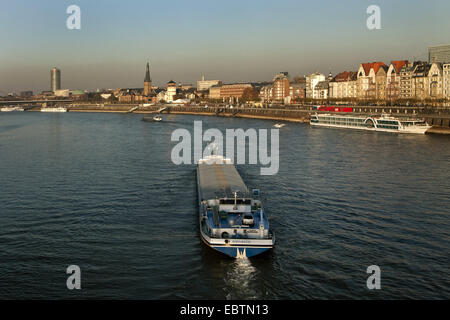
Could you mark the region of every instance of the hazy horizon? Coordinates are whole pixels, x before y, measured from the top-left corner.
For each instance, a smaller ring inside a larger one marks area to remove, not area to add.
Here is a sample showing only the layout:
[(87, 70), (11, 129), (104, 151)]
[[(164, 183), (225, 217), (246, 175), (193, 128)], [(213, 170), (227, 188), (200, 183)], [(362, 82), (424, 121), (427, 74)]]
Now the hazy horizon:
[[(328, 0), (320, 2), (287, 0), (271, 1), (229, 1), (222, 3), (201, 0), (193, 2), (173, 0), (169, 3), (133, 0), (127, 1), (28, 1), (20, 0), (4, 4), (0, 16), (2, 43), (0, 53), (0, 94), (32, 90), (36, 93), (50, 88), (50, 70), (56, 65), (62, 72), (62, 89), (85, 89), (131, 87), (143, 87), (146, 63), (150, 61), (152, 81), (155, 85), (164, 86), (170, 80), (195, 85), (204, 73), (207, 79), (217, 79), (227, 82), (245, 82), (270, 81), (277, 72), (286, 71), (293, 77), (317, 71), (327, 74), (356, 70), (361, 62), (382, 61), (387, 64), (392, 60), (427, 60), (429, 46), (450, 43), (450, 21), (447, 17), (450, 7), (450, 1), (425, 1), (349, 0), (344, 3)], [(81, 30), (66, 29), (66, 8), (73, 3), (81, 8)], [(367, 6), (377, 4), (381, 9), (381, 30), (369, 30), (366, 26)]]

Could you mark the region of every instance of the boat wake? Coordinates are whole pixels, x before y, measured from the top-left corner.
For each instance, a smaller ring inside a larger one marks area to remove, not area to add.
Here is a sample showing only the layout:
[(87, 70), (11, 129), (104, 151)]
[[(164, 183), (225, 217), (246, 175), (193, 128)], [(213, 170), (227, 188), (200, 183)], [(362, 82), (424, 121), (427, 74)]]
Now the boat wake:
[(261, 290), (258, 288), (256, 279), (259, 273), (258, 269), (253, 266), (249, 258), (240, 258), (233, 261), (229, 267), (225, 275), (224, 280), (226, 285), (224, 289), (226, 290), (226, 297), (228, 300), (241, 299), (257, 299), (261, 298)]

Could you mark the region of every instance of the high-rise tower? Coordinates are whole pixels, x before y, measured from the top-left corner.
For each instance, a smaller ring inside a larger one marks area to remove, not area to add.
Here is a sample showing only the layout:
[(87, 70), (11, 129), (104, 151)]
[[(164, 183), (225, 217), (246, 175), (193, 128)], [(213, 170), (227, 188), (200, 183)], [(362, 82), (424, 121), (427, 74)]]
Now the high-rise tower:
[(144, 80), (144, 95), (149, 96), (152, 92), (152, 83), (150, 75), (149, 63), (147, 63), (145, 79)]
[(51, 90), (54, 92), (61, 89), (61, 71), (55, 67), (51, 70)]

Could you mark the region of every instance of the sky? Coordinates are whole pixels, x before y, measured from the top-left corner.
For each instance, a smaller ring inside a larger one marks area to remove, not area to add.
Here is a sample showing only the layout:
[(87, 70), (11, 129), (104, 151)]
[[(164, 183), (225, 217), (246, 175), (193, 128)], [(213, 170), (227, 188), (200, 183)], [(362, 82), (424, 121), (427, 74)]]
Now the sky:
[[(317, 72), (336, 74), (345, 70), (356, 71), (361, 62), (382, 61), (388, 64), (392, 60), (427, 60), (429, 45), (450, 44), (450, 1), (446, 0), (318, 0), (314, 1), (292, 0), (190, 0), (155, 1), (151, 0), (13, 0), (0, 0), (0, 95), (14, 91), (32, 90), (36, 93), (50, 88), (50, 70), (55, 66), (62, 70), (62, 88), (81, 89), (143, 87), (146, 63), (150, 61), (152, 82), (162, 87), (169, 81), (194, 84), (204, 73), (207, 79), (221, 79), (224, 83), (270, 81), (277, 72), (288, 71), (291, 77)], [(72, 4), (81, 8), (81, 30), (70, 30), (66, 27), (67, 9)], [(366, 11), (369, 5), (379, 5), (381, 12), (381, 30), (368, 30), (366, 23), (369, 16)]]

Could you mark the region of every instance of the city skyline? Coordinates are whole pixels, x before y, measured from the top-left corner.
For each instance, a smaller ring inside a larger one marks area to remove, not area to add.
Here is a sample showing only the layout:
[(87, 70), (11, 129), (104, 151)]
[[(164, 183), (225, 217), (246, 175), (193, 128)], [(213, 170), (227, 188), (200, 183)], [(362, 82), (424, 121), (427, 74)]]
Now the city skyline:
[[(29, 90), (36, 92), (49, 89), (48, 70), (55, 66), (63, 71), (61, 88), (84, 89), (130, 87), (142, 87), (142, 69), (149, 60), (151, 67), (152, 79), (155, 85), (163, 86), (172, 79), (178, 82), (195, 84), (204, 73), (207, 79), (219, 79), (225, 82), (248, 82), (269, 81), (280, 71), (288, 71), (291, 76), (304, 75), (316, 71), (336, 74), (345, 70), (355, 70), (361, 62), (400, 60), (427, 60), (428, 47), (450, 42), (439, 30), (449, 30), (450, 22), (444, 18), (446, 9), (450, 9), (450, 4), (443, 1), (397, 1), (393, 3), (386, 1), (377, 1), (381, 9), (382, 30), (368, 30), (366, 26), (366, 8), (374, 1), (348, 1), (346, 8), (328, 0), (327, 5), (285, 0), (276, 3), (263, 1), (250, 1), (240, 5), (236, 0), (223, 4), (203, 2), (190, 3), (183, 1), (173, 1), (170, 6), (152, 1), (147, 3), (136, 1), (129, 4), (101, 1), (94, 2), (78, 1), (82, 15), (81, 30), (69, 30), (64, 26), (68, 15), (64, 12), (71, 3), (67, 1), (58, 2), (44, 1), (38, 3), (19, 1), (9, 4), (0, 14), (0, 20), (9, 27), (0, 31), (3, 39), (0, 70), (0, 93)], [(409, 10), (402, 10), (407, 4)]]

